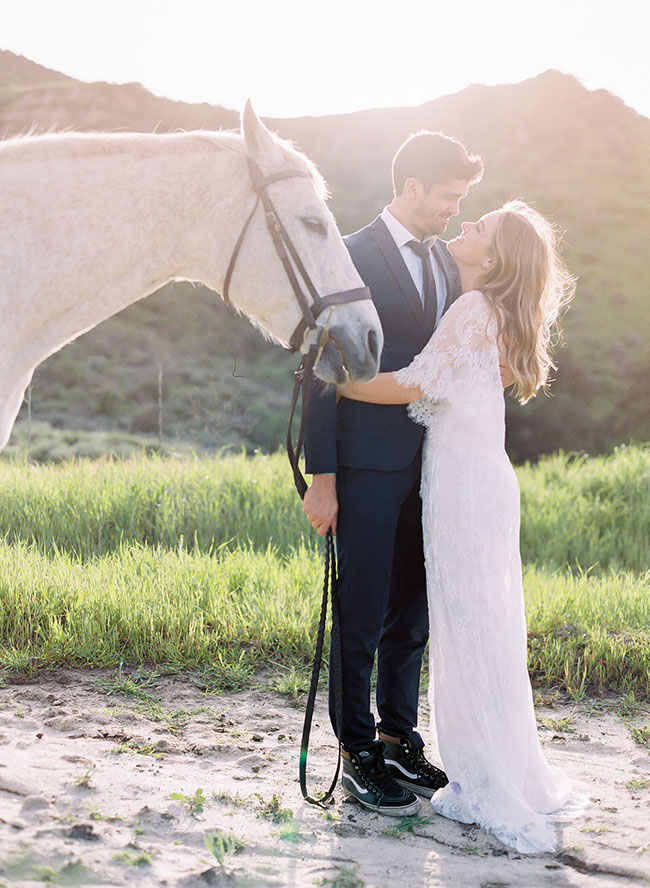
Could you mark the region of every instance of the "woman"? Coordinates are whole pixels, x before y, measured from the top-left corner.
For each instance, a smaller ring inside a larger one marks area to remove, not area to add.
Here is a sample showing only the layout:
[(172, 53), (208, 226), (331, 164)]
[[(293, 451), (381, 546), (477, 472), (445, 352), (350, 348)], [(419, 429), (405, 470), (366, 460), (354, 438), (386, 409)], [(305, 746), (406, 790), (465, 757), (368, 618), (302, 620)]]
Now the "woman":
[(517, 200), (462, 227), (462, 234), (448, 244), (460, 270), (464, 294), (448, 310), (427, 346), (408, 367), (393, 373), (382, 373), (369, 384), (349, 383), (339, 390), (344, 397), (376, 403), (408, 404), (411, 418), (427, 427), (422, 474), (423, 525), (431, 628), (430, 645), (432, 707), (442, 759), (451, 783), (433, 794), (434, 811), (465, 823), (477, 823), (522, 853), (554, 850), (553, 816), (571, 797), (572, 784), (562, 772), (546, 763), (539, 743), (527, 666), (526, 631), (519, 548), (519, 487), (504, 447), (505, 409), (499, 366), (500, 356), (508, 362), (514, 376), (517, 396), (524, 404), (547, 382), (552, 363), (550, 353), (553, 326), (574, 291), (573, 281), (560, 262), (551, 225), (527, 205)]

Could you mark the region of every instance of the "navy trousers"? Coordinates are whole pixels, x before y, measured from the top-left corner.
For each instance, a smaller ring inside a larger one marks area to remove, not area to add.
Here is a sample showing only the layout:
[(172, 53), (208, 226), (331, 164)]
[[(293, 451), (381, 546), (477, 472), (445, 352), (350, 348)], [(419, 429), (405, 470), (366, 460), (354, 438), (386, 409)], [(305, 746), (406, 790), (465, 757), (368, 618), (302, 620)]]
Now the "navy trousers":
[[(346, 750), (354, 752), (371, 747), (375, 740), (375, 723), (370, 708), (371, 672), (377, 654), (377, 693), (378, 727), (388, 735), (408, 737), (417, 748), (425, 745), (416, 730), (420, 672), (429, 626), (422, 538), (420, 487), (421, 455), (419, 451), (415, 460), (405, 469), (391, 472), (341, 467), (337, 475), (339, 510), (336, 539), (338, 560), (343, 690), (343, 724), (339, 739)], [(335, 729), (333, 690), (330, 685), (330, 718)]]

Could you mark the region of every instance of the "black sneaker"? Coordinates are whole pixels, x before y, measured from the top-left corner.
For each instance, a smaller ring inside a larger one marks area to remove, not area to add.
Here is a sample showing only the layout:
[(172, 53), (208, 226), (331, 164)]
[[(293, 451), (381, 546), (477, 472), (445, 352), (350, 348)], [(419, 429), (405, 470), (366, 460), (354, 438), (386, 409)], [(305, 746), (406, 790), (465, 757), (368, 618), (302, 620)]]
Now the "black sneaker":
[(399, 742), (392, 742), (384, 738), (382, 740), (386, 747), (384, 756), (387, 769), (390, 775), (404, 787), (430, 798), (436, 790), (447, 785), (449, 781), (445, 772), (432, 765), (425, 757), (422, 748), (415, 748), (407, 738), (399, 738)]
[(394, 780), (387, 770), (383, 755), (384, 743), (380, 741), (369, 749), (358, 752), (343, 753), (343, 764), (342, 787), (348, 796), (357, 800), (366, 807), (379, 813), (391, 816), (408, 816), (416, 813), (420, 806), (417, 796)]

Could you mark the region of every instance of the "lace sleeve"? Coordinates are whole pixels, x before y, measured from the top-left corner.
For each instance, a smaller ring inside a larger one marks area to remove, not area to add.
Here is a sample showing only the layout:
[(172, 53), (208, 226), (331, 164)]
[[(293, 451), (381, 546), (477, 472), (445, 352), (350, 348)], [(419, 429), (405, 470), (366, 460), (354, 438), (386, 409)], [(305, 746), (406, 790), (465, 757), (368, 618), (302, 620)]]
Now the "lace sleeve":
[(471, 291), (462, 295), (444, 315), (437, 329), (421, 353), (416, 356), (410, 365), (394, 373), (397, 383), (406, 387), (419, 387), (423, 393), (422, 398), (409, 404), (408, 413), (414, 421), (427, 426), (431, 424), (435, 411), (435, 403), (445, 400), (451, 400), (462, 384), (476, 379), (476, 374), (484, 374), (494, 362), (496, 320), (490, 305), (479, 291)]

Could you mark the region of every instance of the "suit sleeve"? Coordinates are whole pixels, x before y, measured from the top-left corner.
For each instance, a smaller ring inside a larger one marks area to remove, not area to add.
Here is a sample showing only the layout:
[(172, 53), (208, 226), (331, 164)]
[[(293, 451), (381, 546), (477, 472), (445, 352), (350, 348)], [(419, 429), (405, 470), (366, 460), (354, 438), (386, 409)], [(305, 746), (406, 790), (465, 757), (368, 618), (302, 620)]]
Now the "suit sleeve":
[[(335, 386), (315, 382), (306, 413), (305, 428), (305, 443), (304, 448), (306, 465), (305, 471), (311, 474), (334, 473), (338, 471), (337, 427), (337, 391)], [(353, 261), (365, 283), (366, 279), (360, 265), (362, 238), (357, 234), (343, 238)]]
[(337, 394), (336, 387), (330, 385), (326, 386), (315, 380), (307, 408), (305, 420), (305, 443), (304, 447), (306, 464), (305, 471), (311, 474), (336, 473), (338, 469), (337, 448)]

